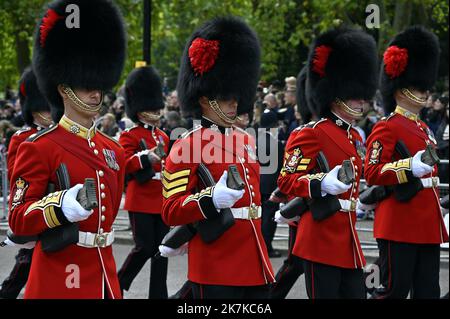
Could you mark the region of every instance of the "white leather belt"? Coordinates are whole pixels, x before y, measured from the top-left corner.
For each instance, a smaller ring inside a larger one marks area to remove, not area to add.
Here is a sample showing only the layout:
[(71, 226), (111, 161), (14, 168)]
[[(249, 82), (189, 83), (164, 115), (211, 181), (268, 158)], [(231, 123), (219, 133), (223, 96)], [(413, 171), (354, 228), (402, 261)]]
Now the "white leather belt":
[(114, 228), (111, 232), (107, 233), (102, 233), (102, 234), (86, 232), (79, 231), (79, 240), (77, 244), (78, 245), (82, 247), (89, 248), (94, 248), (98, 247), (103, 248), (111, 245), (114, 241)]
[(153, 175), (152, 180), (161, 180), (161, 173), (160, 172), (156, 172), (154, 176)]
[(231, 208), (231, 211), (235, 219), (248, 219), (246, 220), (252, 219), (256, 219), (261, 218), (261, 214), (262, 210), (260, 206), (251, 206), (251, 207)]
[(436, 177), (422, 178), (421, 177), (421, 181), (424, 188), (429, 188), (438, 187), (438, 186), (440, 182), (439, 177), (435, 176)]
[(341, 206), (341, 211), (349, 212), (350, 211), (354, 211), (356, 210), (356, 206), (357, 202), (354, 200), (349, 200), (339, 199), (339, 202)]

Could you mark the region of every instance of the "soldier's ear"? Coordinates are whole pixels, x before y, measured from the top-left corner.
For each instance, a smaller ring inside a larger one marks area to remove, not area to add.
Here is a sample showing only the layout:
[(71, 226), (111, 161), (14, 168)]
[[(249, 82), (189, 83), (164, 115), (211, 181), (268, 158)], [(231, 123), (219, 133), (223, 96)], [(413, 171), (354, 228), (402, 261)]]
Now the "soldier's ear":
[(57, 87), (58, 92), (62, 99), (65, 100), (67, 98), (66, 94), (63, 89), (63, 85), (59, 84)]

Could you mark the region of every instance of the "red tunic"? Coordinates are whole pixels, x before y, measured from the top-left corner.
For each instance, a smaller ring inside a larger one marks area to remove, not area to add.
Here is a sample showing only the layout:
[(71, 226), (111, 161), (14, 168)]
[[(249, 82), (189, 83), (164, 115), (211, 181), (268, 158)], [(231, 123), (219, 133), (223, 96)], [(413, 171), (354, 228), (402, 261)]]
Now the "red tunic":
[[(64, 117), (59, 124), (29, 139), (20, 146), (12, 177), (9, 224), (13, 232), (19, 235), (34, 235), (68, 222), (59, 207), (61, 202), (61, 192), (57, 192), (54, 197), (45, 197), (48, 182), (56, 183), (56, 171), (61, 163), (65, 163), (69, 172), (71, 184), (84, 183), (85, 178), (90, 177), (96, 180), (99, 205), (88, 219), (79, 223), (80, 231), (95, 233), (110, 232), (119, 208), (123, 189), (125, 161), (123, 147), (99, 131), (93, 131), (90, 141), (86, 137), (80, 137), (83, 133), (74, 134), (68, 131), (70, 124), (63, 127)], [(76, 245), (71, 245), (55, 253), (44, 253), (41, 248), (39, 241), (34, 249), (33, 260), (24, 298), (102, 298), (106, 289), (109, 298), (121, 298), (121, 294), (111, 245), (105, 248), (86, 248)], [(79, 281), (73, 275), (78, 275)]]
[[(393, 185), (408, 181), (408, 176), (411, 172), (411, 160), (399, 161), (400, 157), (395, 150), (396, 143), (402, 139), (412, 156), (418, 151), (425, 149), (427, 144), (436, 144), (430, 130), (425, 123), (419, 120), (414, 120), (414, 116), (409, 117), (394, 113), (376, 124), (367, 140), (367, 154), (365, 164), (365, 177), (369, 185)], [(376, 238), (409, 243), (438, 244), (449, 240), (440, 209), (439, 198), (439, 191), (437, 187), (423, 189), (408, 202), (400, 202), (392, 195), (380, 202), (375, 210), (374, 237)], [(431, 174), (423, 177), (438, 176), (437, 165)]]
[[(285, 159), (284, 165), (278, 180), (278, 186), (282, 192), (296, 197), (311, 198), (319, 198), (321, 194), (320, 182), (325, 177), (318, 169), (316, 159), (318, 152), (322, 151), (327, 159), (331, 169), (337, 165), (342, 164), (343, 160), (351, 160), (355, 172), (356, 180), (348, 191), (337, 196), (341, 199), (357, 201), (359, 193), (358, 187), (362, 169), (362, 161), (357, 148), (362, 147), (361, 138), (357, 131), (341, 120), (336, 118), (332, 119), (323, 119), (299, 128), (291, 134), (286, 146)], [(299, 220), (296, 240), (293, 250), (293, 254), (301, 258), (315, 262), (345, 268), (362, 268), (365, 264), (365, 260), (356, 230), (356, 214), (354, 209), (349, 212), (339, 211), (322, 221), (315, 221), (308, 210)]]
[(20, 130), (15, 133), (11, 138), (10, 143), (8, 148), (7, 157), (8, 180), (10, 181), (13, 170), (16, 157), (18, 148), (20, 144), (26, 140), (29, 136), (37, 132), (38, 131), (36, 128), (32, 127), (28, 127)]
[[(156, 174), (154, 178), (140, 185), (134, 177), (129, 181), (126, 192), (124, 209), (135, 212), (151, 213), (156, 214), (160, 214), (162, 205), (162, 186), (160, 174), (161, 170), (161, 164), (155, 164), (151, 166)], [(123, 132), (120, 137), (119, 141), (125, 150), (126, 166), (126, 174), (132, 174), (144, 168), (141, 159), (135, 154), (142, 150), (139, 144), (141, 139), (145, 139), (148, 149), (151, 149), (157, 146), (157, 142), (163, 141), (166, 154), (168, 154), (169, 138), (164, 132), (156, 127), (152, 133), (152, 129), (145, 128), (144, 126), (138, 125)]]
[[(212, 189), (204, 186), (200, 181), (197, 175), (198, 163), (204, 163), (211, 173), (216, 183), (230, 164), (236, 164), (240, 174), (245, 183), (245, 195), (235, 203), (234, 208), (260, 206), (261, 200), (259, 189), (260, 171), (260, 166), (256, 159), (254, 138), (240, 129), (230, 129), (225, 134), (203, 127), (198, 127), (181, 139), (175, 142), (167, 159), (164, 171), (163, 205), (162, 218), (169, 225), (180, 225), (202, 220), (218, 213), (212, 202)], [(257, 219), (236, 219), (235, 224), (218, 239), (212, 243), (206, 245), (197, 234), (189, 243), (188, 262), (188, 279), (196, 283), (216, 285), (237, 286), (250, 286), (263, 285), (274, 281), (274, 275), (262, 234), (261, 227), (261, 218)]]

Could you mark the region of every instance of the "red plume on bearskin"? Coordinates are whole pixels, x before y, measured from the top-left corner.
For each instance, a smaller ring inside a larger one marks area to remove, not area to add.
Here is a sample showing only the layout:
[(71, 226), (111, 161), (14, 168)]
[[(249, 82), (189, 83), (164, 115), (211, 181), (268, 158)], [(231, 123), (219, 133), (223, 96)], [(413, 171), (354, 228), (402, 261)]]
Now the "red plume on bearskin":
[(328, 46), (324, 45), (320, 45), (322, 46), (318, 46), (315, 50), (315, 53), (313, 61), (313, 69), (311, 69), (321, 77), (325, 77), (325, 70), (328, 59), (329, 56), (332, 50), (332, 48)]
[(407, 66), (408, 62), (408, 50), (394, 45), (391, 46), (385, 51), (383, 59), (385, 66), (385, 71), (388, 76), (392, 79), (397, 77), (401, 75), (405, 70)]
[(43, 46), (44, 48), (46, 39), (51, 29), (53, 28), (57, 21), (58, 21), (64, 18), (63, 17), (59, 15), (52, 9), (48, 9), (48, 10), (45, 16), (42, 21), (42, 23), (40, 27), (40, 44), (42, 48)]
[(208, 40), (201, 38), (196, 38), (191, 44), (189, 48), (189, 56), (190, 62), (197, 76), (199, 75), (202, 76), (206, 72), (212, 69), (217, 59), (219, 52), (219, 40)]

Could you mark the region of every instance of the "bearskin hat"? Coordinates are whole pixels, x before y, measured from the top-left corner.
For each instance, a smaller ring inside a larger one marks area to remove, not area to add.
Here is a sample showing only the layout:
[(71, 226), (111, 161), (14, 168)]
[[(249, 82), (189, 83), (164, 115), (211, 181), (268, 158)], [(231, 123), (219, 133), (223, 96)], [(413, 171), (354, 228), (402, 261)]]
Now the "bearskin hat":
[[(105, 91), (111, 89), (119, 80), (124, 64), (126, 48), (126, 36), (122, 16), (119, 10), (111, 0), (56, 0), (48, 5), (48, 8), (37, 26), (34, 42), (33, 66), (41, 91), (54, 108), (63, 108), (63, 102), (57, 90), (58, 84), (65, 84), (73, 88), (96, 89)], [(79, 24), (75, 24), (77, 15)]]
[(156, 70), (152, 67), (144, 66), (146, 67), (140, 67), (135, 69), (128, 75), (125, 86), (125, 110), (128, 117), (134, 122), (138, 122), (137, 113), (147, 111), (155, 111), (164, 108), (161, 80)]
[(246, 113), (252, 110), (260, 73), (260, 45), (256, 34), (245, 22), (235, 17), (220, 17), (207, 22), (195, 31), (187, 42), (181, 61), (181, 65), (178, 78), (177, 90), (181, 108), (185, 111), (198, 114), (200, 107), (198, 100), (202, 95), (212, 99), (227, 99), (236, 98), (238, 102), (238, 114)]
[(19, 89), (18, 91), (19, 99), (22, 111), (22, 116), (24, 120), (27, 125), (32, 126), (34, 122), (34, 119), (32, 113), (42, 111), (50, 111), (50, 107), (47, 101), (44, 97), (39, 90), (37, 83), (36, 78), (31, 67), (27, 67), (24, 71), (19, 82)]
[(331, 103), (337, 98), (342, 100), (355, 99), (363, 99), (368, 100), (372, 98), (376, 91), (378, 79), (378, 64), (376, 44), (373, 37), (360, 30), (345, 28), (336, 28), (328, 31), (318, 36), (313, 43), (310, 49), (307, 65), (307, 83), (306, 87), (307, 97), (312, 103), (317, 115), (321, 117), (326, 116), (330, 111)]
[(386, 115), (394, 110), (396, 105), (394, 94), (396, 90), (404, 88), (414, 88), (423, 91), (430, 90), (434, 85), (438, 74), (439, 58), (440, 51), (438, 39), (435, 35), (421, 26), (412, 26), (395, 36), (389, 44), (383, 55), (383, 60), (381, 70), (380, 85), (380, 89), (383, 99), (383, 105)]
[(296, 85), (297, 103), (297, 109), (301, 116), (304, 123), (309, 123), (312, 119), (313, 113), (310, 103), (307, 101), (306, 92), (307, 70), (306, 66), (302, 68), (297, 77)]

